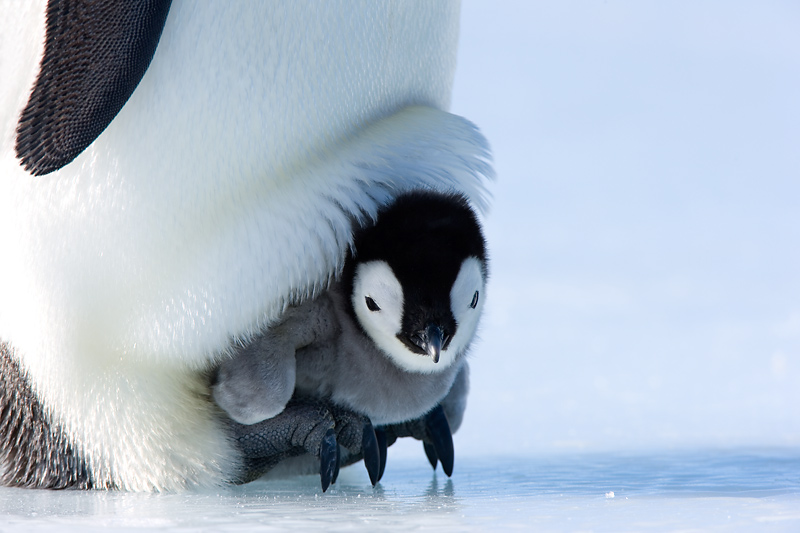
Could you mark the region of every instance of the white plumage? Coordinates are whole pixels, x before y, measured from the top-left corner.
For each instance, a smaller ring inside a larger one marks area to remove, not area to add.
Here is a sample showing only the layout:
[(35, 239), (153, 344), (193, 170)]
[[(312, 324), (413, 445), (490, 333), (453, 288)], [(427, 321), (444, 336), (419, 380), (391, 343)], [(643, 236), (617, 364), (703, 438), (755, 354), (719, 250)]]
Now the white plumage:
[(351, 219), (374, 216), (379, 203), (406, 189), (424, 187), (461, 191), (483, 208), (483, 179), (491, 173), (485, 140), (467, 120), (446, 113), (454, 71), (458, 29), (458, 5), (436, 2), (358, 3), (204, 3), (174, 1), (154, 57), (138, 88), (107, 129), (74, 161), (52, 174), (33, 178), (21, 166), (14, 152), (15, 127), (38, 71), (45, 29), (44, 1), (4, 4), (0, 19), (0, 231), (0, 339), (12, 346), (36, 393), (54, 423), (61, 426), (89, 465), (97, 484), (137, 490), (166, 489), (213, 484), (229, 479), (238, 459), (220, 426), (200, 372), (225, 353), (233, 340), (248, 338), (279, 315), (286, 305), (318, 293), (341, 268), (351, 237)]

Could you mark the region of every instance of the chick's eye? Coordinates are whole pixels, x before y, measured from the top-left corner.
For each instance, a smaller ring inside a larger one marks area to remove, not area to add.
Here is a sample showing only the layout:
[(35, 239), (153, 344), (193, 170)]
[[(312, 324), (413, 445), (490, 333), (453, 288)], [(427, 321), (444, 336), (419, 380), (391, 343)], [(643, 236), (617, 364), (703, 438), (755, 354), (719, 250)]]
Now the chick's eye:
[(369, 310), (374, 312), (375, 311), (380, 311), (380, 308), (376, 303), (371, 297), (367, 296), (368, 297), (365, 297), (366, 304)]
[(472, 300), (470, 304), (470, 308), (475, 309), (478, 303), (479, 299), (479, 291), (475, 291)]

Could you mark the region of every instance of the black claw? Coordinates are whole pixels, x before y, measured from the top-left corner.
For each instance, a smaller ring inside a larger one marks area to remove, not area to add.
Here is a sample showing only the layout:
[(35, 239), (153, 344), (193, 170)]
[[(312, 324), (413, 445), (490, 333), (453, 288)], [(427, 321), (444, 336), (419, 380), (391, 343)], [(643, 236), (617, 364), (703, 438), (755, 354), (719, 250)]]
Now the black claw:
[(436, 450), (432, 444), (423, 441), (424, 450), (427, 457), (433, 469), (435, 470), (438, 462), (438, 458)]
[(380, 466), (378, 474), (377, 481), (380, 481), (383, 476), (385, 470), (387, 457), (387, 439), (385, 431), (382, 429), (375, 429), (375, 433), (379, 450)]
[(454, 449), (452, 437), (448, 422), (441, 405), (437, 405), (426, 417), (425, 421), (428, 432), (431, 438), (433, 447), (445, 473), (449, 478), (452, 474), (454, 459)]
[(331, 480), (331, 484), (335, 484), (338, 478), (341, 463), (340, 458), (340, 449), (337, 443), (336, 450), (336, 454), (335, 467), (333, 475)]
[(329, 428), (322, 440), (320, 450), (320, 474), (322, 490), (324, 493), (330, 485), (335, 473), (338, 453), (338, 446), (334, 429)]
[(377, 440), (375, 432), (371, 423), (368, 422), (364, 425), (362, 443), (362, 449), (364, 458), (364, 462), (368, 472), (371, 484), (374, 486), (378, 483), (380, 468), (380, 454)]

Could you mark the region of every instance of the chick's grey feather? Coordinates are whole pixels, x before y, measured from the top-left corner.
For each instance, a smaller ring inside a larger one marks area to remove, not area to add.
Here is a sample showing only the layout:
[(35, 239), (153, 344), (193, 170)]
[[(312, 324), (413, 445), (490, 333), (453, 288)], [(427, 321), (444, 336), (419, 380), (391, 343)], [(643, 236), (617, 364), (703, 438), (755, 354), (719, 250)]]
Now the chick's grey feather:
[(416, 418), (431, 409), (448, 393), (463, 363), (454, 365), (436, 374), (411, 373), (400, 368), (381, 352), (356, 324), (347, 309), (347, 298), (342, 293), (342, 284), (337, 283), (318, 298), (288, 310), (279, 324), (273, 326), (235, 356), (220, 365), (213, 389), (214, 400), (236, 421), (245, 424), (254, 424), (281, 412), (295, 391), (315, 398), (329, 398), (332, 403), (366, 415), (375, 424), (390, 424)]
[(341, 291), (342, 286), (337, 284), (322, 297), (331, 303), (324, 305), (333, 310), (339, 324), (340, 331), (333, 350), (311, 345), (298, 351), (297, 358), (297, 390), (310, 395), (329, 398), (334, 403), (365, 414), (376, 424), (389, 424), (419, 417), (437, 404), (448, 393), (461, 364), (454, 364), (440, 372), (429, 374), (409, 372), (395, 365), (357, 325), (347, 311), (347, 298)]
[(279, 323), (271, 327), (237, 352), (234, 357), (219, 366), (212, 388), (215, 401), (226, 411), (233, 420), (241, 424), (253, 424), (274, 416), (281, 412), (294, 393), (296, 370), (296, 354), (299, 349), (313, 345), (327, 353), (335, 350), (335, 339), (340, 330), (335, 312), (327, 298), (319, 298), (299, 306), (289, 308)]

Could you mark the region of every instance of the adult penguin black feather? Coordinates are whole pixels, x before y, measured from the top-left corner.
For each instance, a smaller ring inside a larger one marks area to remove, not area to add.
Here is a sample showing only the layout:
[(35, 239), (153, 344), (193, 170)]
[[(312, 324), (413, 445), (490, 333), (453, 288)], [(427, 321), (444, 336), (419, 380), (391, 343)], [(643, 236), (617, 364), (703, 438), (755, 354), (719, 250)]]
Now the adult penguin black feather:
[(45, 47), (39, 74), (28, 102), (21, 114), (16, 134), (15, 151), (25, 168), (33, 175), (46, 175), (66, 165), (85, 149), (112, 121), (138, 85), (153, 58), (172, 0), (135, 0), (120, 2), (113, 0), (84, 1), (78, 0), (49, 0), (47, 7), (47, 25)]

